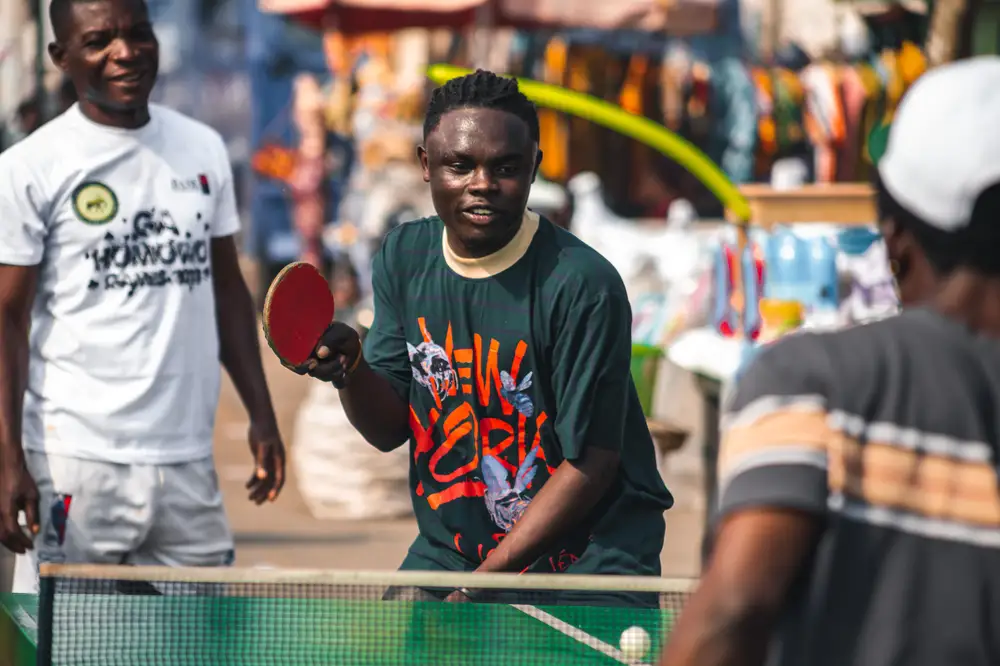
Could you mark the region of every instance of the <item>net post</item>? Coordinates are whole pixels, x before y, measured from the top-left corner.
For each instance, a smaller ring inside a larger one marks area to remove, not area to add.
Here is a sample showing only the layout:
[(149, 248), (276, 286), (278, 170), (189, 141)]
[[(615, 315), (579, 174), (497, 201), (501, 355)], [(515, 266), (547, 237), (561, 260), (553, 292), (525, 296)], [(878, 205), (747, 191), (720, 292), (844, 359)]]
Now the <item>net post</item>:
[(54, 605), (54, 598), (57, 579), (52, 577), (41, 574), (39, 578), (39, 590), (37, 628), (37, 639), (36, 662), (37, 666), (52, 666), (52, 652)]

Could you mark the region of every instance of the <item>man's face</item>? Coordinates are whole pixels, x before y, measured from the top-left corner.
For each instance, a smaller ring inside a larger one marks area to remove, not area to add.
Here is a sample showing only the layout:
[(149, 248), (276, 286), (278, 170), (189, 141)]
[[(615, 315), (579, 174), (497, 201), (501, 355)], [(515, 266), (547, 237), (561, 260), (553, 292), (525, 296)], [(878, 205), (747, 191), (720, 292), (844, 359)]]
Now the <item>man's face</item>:
[(474, 256), (482, 256), (502, 248), (516, 233), (519, 228), (529, 193), (541, 156), (525, 122), (513, 114), (496, 109), (466, 108), (451, 111), (442, 116), (438, 125), (428, 136), (424, 146), (418, 150), (425, 181), (430, 184), (434, 207), (449, 231), (449, 235)]
[(91, 2), (78, 2), (73, 4), (64, 40), (50, 45), (50, 53), (56, 63), (70, 78), (81, 99), (109, 111), (125, 111), (145, 107), (156, 80), (158, 68), (158, 44), (144, 3), (140, 0), (95, 0)]

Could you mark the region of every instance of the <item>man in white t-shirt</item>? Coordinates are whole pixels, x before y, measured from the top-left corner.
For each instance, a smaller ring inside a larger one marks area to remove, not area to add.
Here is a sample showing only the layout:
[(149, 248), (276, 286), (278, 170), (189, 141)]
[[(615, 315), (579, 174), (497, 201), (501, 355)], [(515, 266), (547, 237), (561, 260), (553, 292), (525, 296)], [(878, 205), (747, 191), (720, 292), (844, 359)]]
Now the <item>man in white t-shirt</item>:
[[(212, 460), (212, 435), (220, 385), (220, 361), (229, 373), (250, 416), (249, 440), (256, 467), (247, 486), (255, 503), (276, 499), (283, 482), (285, 457), (261, 363), (253, 303), (239, 269), (234, 238), (239, 229), (232, 174), (224, 143), (217, 132), (176, 112), (147, 102), (157, 74), (158, 46), (143, 0), (53, 0), (49, 9), (56, 39), (49, 54), (74, 83), (80, 102), (0, 156), (0, 543), (15, 553), (31, 555), (29, 575), (37, 562), (124, 563), (214, 567), (231, 563), (233, 545)], [(15, 578), (25, 581), (22, 556)]]

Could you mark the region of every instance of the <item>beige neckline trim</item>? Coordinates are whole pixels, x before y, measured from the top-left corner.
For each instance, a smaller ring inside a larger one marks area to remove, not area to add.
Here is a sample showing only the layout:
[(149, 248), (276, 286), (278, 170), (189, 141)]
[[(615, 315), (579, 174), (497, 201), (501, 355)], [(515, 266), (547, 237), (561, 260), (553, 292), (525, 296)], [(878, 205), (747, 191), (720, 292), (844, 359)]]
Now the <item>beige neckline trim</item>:
[(524, 215), (521, 226), (514, 238), (505, 246), (499, 250), (487, 256), (478, 258), (463, 258), (455, 254), (448, 242), (447, 229), (443, 232), (442, 245), (444, 258), (449, 268), (462, 277), (473, 279), (481, 279), (495, 276), (508, 269), (525, 255), (538, 229), (539, 223), (539, 215), (526, 209)]

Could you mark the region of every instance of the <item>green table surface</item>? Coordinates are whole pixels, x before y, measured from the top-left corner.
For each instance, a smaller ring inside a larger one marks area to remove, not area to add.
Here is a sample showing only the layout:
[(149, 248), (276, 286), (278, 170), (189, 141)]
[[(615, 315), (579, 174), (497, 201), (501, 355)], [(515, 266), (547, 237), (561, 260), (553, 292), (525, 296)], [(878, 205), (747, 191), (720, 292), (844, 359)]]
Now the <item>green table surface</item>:
[(0, 594), (0, 666), (17, 666), (35, 663), (37, 636), (37, 598), (31, 595)]
[[(362, 666), (421, 665), (574, 666), (578, 664), (646, 663), (654, 659), (673, 620), (671, 611), (571, 606), (518, 608), (500, 604), (454, 604), (337, 599), (303, 599), (248, 597), (87, 595), (58, 596), (54, 624), (53, 664), (131, 664), (146, 666), (165, 664), (271, 666), (278, 664), (338, 664)], [(37, 641), (37, 598), (31, 595), (0, 595), (0, 666), (34, 664)], [(636, 625), (649, 631), (653, 645), (646, 660), (625, 662), (620, 654), (607, 656), (608, 648), (617, 649), (622, 631)]]

